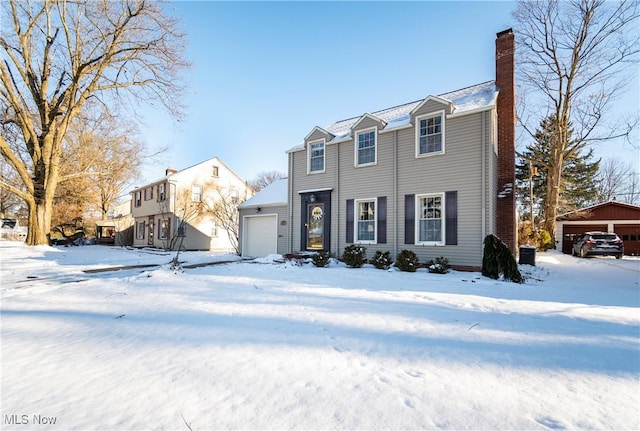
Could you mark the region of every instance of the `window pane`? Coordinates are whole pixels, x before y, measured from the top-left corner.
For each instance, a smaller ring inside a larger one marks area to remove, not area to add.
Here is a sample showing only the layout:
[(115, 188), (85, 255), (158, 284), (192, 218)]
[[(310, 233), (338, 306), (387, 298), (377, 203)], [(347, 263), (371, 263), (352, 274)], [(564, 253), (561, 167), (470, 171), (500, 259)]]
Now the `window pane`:
[(424, 242), (442, 242), (442, 198), (439, 196), (434, 196), (432, 197), (420, 197), (420, 211), (419, 216), (420, 220), (419, 229), (419, 241)]
[(375, 131), (358, 134), (358, 164), (375, 163)]
[(442, 116), (438, 116), (420, 120), (419, 125), (419, 154), (424, 154), (442, 151)]
[(320, 171), (324, 170), (324, 146), (323, 142), (318, 144), (311, 144), (310, 149), (310, 171)]
[(358, 203), (357, 224), (357, 241), (375, 241), (375, 201), (364, 201)]

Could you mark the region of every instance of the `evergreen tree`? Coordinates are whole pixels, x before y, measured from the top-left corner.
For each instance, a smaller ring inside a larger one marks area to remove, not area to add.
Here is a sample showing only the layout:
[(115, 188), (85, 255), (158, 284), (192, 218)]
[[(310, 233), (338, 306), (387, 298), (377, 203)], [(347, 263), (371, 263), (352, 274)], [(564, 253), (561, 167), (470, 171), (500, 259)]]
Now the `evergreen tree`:
[[(535, 142), (527, 146), (525, 151), (520, 155), (516, 165), (516, 175), (520, 205), (523, 209), (522, 213), (525, 219), (530, 219), (530, 166), (537, 169), (537, 173), (531, 177), (533, 181), (534, 215), (545, 219), (544, 209), (547, 199), (547, 187), (548, 173), (551, 159), (550, 155), (552, 148), (551, 142), (554, 135), (555, 122), (551, 116), (541, 121), (540, 125), (535, 134)], [(589, 149), (585, 154), (585, 143), (580, 143), (570, 140), (570, 149), (563, 156), (562, 177), (560, 183), (559, 198), (557, 206), (557, 215), (584, 207), (596, 202), (598, 196), (597, 177), (600, 160), (593, 161), (593, 150)], [(570, 127), (567, 135), (571, 138), (573, 131)]]

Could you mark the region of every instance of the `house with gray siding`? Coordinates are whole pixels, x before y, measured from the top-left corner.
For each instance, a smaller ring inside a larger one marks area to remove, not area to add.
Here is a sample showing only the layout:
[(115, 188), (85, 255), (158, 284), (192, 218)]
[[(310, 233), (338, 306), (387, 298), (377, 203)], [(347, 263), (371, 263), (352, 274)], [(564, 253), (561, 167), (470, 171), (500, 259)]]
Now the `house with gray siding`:
[(241, 255), (247, 257), (261, 257), (273, 254), (283, 255), (288, 253), (289, 247), (288, 206), (287, 198), (288, 194), (288, 181), (286, 178), (277, 180), (267, 186), (254, 196), (239, 205), (239, 230)]
[(515, 114), (514, 37), (511, 29), (497, 34), (496, 43), (496, 79), (438, 95), (433, 95), (386, 109), (369, 112), (322, 127), (316, 125), (304, 138), (302, 143), (288, 151), (287, 226), (288, 253), (328, 250), (339, 256), (349, 244), (363, 244), (370, 258), (377, 250), (390, 252), (394, 256), (403, 249), (413, 250), (422, 262), (441, 256), (447, 257), (452, 265), (460, 269), (477, 269), (481, 267), (484, 237), (496, 233), (515, 253), (516, 235), (515, 199), (513, 190), (515, 162)]

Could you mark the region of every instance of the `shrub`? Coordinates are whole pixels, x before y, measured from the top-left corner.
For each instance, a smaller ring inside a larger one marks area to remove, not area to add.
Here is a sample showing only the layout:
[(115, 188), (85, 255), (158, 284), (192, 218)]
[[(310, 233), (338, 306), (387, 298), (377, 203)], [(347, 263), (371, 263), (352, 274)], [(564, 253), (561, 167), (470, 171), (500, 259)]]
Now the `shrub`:
[(427, 264), (428, 269), (430, 273), (444, 274), (448, 273), (451, 267), (447, 258), (440, 256), (434, 260), (430, 260)]
[(483, 259), (482, 268), (482, 275), (495, 279), (498, 279), (501, 273), (505, 280), (523, 284), (524, 280), (518, 269), (515, 259), (507, 245), (494, 235), (488, 235), (484, 241)]
[(311, 256), (313, 264), (317, 267), (324, 267), (328, 266), (329, 263), (331, 258), (331, 254), (330, 252), (325, 250), (321, 250)]
[(546, 230), (541, 230), (539, 234), (539, 246), (540, 250), (545, 251), (546, 251), (554, 247), (555, 244), (553, 239), (551, 237), (550, 233)]
[(364, 246), (353, 244), (346, 247), (342, 255), (342, 261), (350, 267), (355, 268), (359, 268), (363, 266), (366, 260), (366, 249)]
[(410, 272), (415, 272), (417, 268), (418, 264), (418, 259), (416, 255), (413, 251), (407, 250), (402, 250), (398, 255), (396, 261), (396, 265), (401, 271)]
[(393, 261), (389, 251), (382, 252), (377, 250), (371, 262), (377, 269), (388, 269), (392, 265)]

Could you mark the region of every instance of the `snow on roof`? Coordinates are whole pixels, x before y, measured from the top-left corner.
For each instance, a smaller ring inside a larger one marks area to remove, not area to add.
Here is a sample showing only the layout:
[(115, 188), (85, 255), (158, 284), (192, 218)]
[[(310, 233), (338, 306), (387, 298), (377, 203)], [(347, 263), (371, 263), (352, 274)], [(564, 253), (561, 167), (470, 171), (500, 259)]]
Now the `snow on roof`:
[[(482, 83), (436, 96), (450, 102), (454, 105), (454, 113), (458, 114), (484, 108), (487, 108), (495, 104), (497, 94), (497, 90), (494, 80)], [(425, 100), (421, 99), (416, 101), (370, 113), (372, 115), (386, 122), (385, 130), (389, 130), (397, 127), (407, 126), (410, 122), (410, 113)], [(351, 128), (362, 116), (358, 116), (336, 122), (322, 129), (336, 136), (331, 142), (342, 140), (350, 137), (351, 133)], [(304, 143), (290, 149), (290, 151), (296, 151), (304, 148)]]
[(239, 208), (243, 208), (260, 206), (282, 204), (287, 204), (288, 184), (287, 178), (283, 178), (275, 181), (264, 188), (251, 198), (245, 201), (239, 205)]

